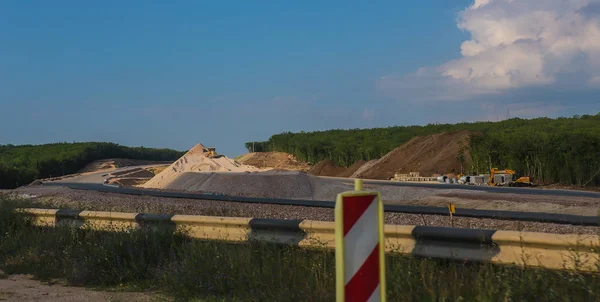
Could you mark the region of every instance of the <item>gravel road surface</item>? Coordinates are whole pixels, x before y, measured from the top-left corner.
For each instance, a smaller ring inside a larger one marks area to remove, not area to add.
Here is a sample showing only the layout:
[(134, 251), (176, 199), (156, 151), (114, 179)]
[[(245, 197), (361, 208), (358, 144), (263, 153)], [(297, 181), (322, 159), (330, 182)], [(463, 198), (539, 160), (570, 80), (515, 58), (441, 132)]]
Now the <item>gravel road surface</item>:
[[(282, 205), (254, 204), (203, 200), (124, 195), (120, 194), (68, 189), (63, 187), (26, 187), (11, 191), (18, 194), (28, 193), (37, 197), (33, 198), (48, 208), (67, 208), (85, 210), (129, 212), (163, 214), (180, 214), (261, 218), (302, 219), (326, 221), (333, 221), (334, 217), (333, 209)], [(385, 219), (387, 224), (446, 226), (469, 228), (529, 231), (563, 234), (600, 234), (600, 228), (546, 223), (509, 221), (501, 220), (455, 217), (452, 223), (447, 216), (405, 214), (398, 213), (386, 213)]]

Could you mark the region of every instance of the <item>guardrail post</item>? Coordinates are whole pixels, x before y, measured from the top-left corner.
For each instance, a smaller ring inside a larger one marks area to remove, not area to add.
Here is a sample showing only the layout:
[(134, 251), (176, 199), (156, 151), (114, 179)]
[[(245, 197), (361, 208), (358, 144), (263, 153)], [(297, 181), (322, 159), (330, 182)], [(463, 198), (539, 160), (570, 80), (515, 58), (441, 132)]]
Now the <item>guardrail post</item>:
[(354, 184), (355, 182), (355, 191), (362, 191), (362, 187), (363, 183), (362, 184), (362, 179), (360, 179), (356, 178)]
[(337, 195), (335, 210), (336, 266), (336, 298), (337, 302), (354, 301), (386, 301), (384, 219), (383, 204), (379, 193), (362, 191), (362, 179), (355, 179), (355, 190), (341, 193)]

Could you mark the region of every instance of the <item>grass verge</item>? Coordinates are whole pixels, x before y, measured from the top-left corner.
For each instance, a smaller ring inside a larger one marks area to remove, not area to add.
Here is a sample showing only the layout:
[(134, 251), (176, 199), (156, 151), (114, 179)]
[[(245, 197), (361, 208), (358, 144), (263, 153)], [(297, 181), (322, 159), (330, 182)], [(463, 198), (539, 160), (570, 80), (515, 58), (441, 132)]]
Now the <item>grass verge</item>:
[[(7, 273), (26, 273), (42, 280), (63, 279), (73, 285), (104, 288), (119, 288), (123, 290), (151, 290), (163, 293), (177, 300), (216, 301), (335, 301), (335, 260), (333, 251), (321, 250), (306, 250), (294, 247), (268, 244), (230, 244), (192, 240), (182, 234), (174, 234), (167, 228), (135, 230), (127, 232), (104, 232), (63, 227), (43, 228), (31, 226), (29, 217), (11, 212), (18, 204), (14, 201), (0, 198), (0, 268)], [(528, 269), (477, 263), (461, 263), (394, 255), (387, 255), (388, 301), (598, 301), (600, 294), (600, 275), (571, 271), (555, 271), (540, 269)]]

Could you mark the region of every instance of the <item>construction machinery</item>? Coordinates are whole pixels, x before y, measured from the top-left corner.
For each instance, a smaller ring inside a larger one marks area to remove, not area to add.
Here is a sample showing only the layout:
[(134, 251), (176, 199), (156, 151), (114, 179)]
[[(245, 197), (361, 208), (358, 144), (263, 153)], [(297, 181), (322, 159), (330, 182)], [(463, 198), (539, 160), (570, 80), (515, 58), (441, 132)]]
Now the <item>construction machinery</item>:
[[(517, 173), (513, 170), (509, 169), (500, 170), (497, 168), (491, 168), (489, 178), (488, 185), (493, 186), (501, 186), (506, 185), (515, 187), (518, 186), (532, 186), (533, 184), (531, 180), (531, 177), (527, 176), (516, 178)], [(509, 180), (505, 180), (503, 176), (498, 182), (496, 179), (496, 174), (506, 174), (511, 175)]]
[(216, 153), (216, 148), (212, 147), (208, 147), (207, 149), (207, 153), (206, 151), (205, 154), (208, 158), (218, 158), (222, 156)]

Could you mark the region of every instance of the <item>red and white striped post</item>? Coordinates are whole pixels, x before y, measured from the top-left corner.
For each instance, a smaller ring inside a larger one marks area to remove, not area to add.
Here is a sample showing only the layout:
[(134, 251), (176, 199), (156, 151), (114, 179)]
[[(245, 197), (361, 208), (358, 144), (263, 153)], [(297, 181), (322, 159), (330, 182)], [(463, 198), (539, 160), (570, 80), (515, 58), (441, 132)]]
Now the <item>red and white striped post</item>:
[(386, 301), (385, 274), (385, 259), (383, 206), (379, 192), (368, 192), (362, 191), (362, 183), (361, 179), (355, 179), (355, 190), (338, 194), (335, 207), (336, 241), (336, 298), (337, 302), (355, 301), (359, 302), (370, 301)]

